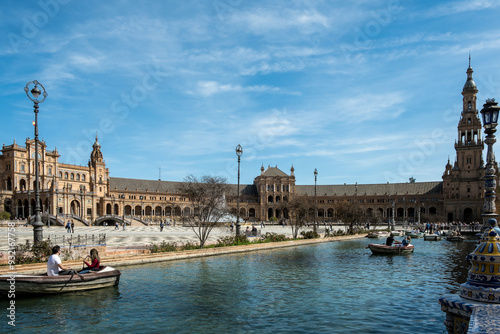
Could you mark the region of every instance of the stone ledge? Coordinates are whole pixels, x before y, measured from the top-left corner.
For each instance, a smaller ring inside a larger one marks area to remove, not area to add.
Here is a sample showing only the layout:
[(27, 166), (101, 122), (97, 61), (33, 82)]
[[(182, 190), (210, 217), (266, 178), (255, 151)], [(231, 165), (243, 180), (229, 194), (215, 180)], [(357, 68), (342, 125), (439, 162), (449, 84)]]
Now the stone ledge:
[[(233, 254), (256, 251), (300, 246), (347, 240), (364, 238), (364, 235), (355, 235), (353, 236), (345, 236), (326, 238), (287, 241), (270, 243), (265, 243), (237, 246), (232, 246), (212, 248), (207, 248), (174, 252), (156, 253), (126, 254), (111, 256), (106, 255), (101, 257), (101, 264), (115, 267), (178, 260), (229, 254)], [(0, 275), (13, 274), (38, 274), (46, 272), (46, 263), (16, 265), (13, 271), (7, 266), (0, 267)], [(64, 261), (64, 264), (78, 269), (82, 263), (81, 259), (73, 261)]]
[(468, 330), (465, 332), (468, 334), (483, 334), (500, 333), (500, 304), (488, 304), (465, 299), (456, 294), (447, 294), (439, 299), (439, 302), (443, 311), (447, 313), (447, 321), (451, 322), (447, 324), (447, 328), (454, 328), (453, 315), (465, 318), (469, 318)]

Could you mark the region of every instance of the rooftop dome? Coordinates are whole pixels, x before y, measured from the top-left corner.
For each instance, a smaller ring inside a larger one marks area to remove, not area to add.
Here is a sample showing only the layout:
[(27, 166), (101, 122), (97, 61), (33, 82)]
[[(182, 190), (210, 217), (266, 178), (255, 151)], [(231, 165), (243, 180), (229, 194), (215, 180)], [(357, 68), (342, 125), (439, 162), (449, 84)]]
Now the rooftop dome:
[(463, 92), (470, 92), (477, 93), (477, 87), (472, 77), (473, 70), (470, 63), (471, 61), (469, 55), (469, 66), (466, 73), (467, 73), (467, 80), (463, 88)]

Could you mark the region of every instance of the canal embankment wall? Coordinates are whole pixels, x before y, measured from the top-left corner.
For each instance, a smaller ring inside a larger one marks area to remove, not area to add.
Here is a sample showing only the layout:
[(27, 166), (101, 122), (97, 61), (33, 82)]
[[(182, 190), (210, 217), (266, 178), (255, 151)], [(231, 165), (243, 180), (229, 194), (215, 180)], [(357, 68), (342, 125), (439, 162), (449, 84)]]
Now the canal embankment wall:
[[(246, 245), (206, 248), (171, 252), (155, 253), (151, 253), (139, 250), (133, 254), (122, 254), (101, 256), (101, 264), (115, 267), (119, 269), (122, 266), (138, 265), (152, 263), (181, 260), (222, 255), (243, 253), (249, 252), (310, 245), (332, 242), (338, 242), (348, 240), (364, 238), (366, 235), (352, 235), (348, 236), (340, 236), (325, 238), (292, 240), (288, 241), (264, 243), (258, 243)], [(8, 266), (0, 266), (0, 275), (15, 274), (40, 274), (46, 272), (46, 263), (31, 264), (15, 265), (13, 270)], [(82, 268), (82, 260), (72, 260), (68, 261), (64, 261), (64, 264), (78, 270)]]

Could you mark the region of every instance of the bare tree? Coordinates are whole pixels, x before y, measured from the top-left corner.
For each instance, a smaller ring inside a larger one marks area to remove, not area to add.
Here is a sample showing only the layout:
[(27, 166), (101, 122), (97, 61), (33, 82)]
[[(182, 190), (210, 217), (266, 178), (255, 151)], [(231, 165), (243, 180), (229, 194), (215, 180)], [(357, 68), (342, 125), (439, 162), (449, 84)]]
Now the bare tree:
[(358, 219), (362, 216), (362, 212), (356, 204), (348, 201), (343, 201), (341, 202), (337, 202), (335, 212), (338, 219), (349, 225), (349, 233), (354, 233), (354, 226), (358, 224)]
[(226, 179), (222, 177), (205, 175), (199, 179), (192, 175), (190, 175), (185, 178), (183, 183), (178, 187), (178, 192), (188, 197), (193, 206), (193, 214), (184, 218), (184, 223), (192, 228), (200, 242), (200, 248), (203, 248), (213, 228), (218, 225), (222, 218), (227, 214), (227, 210), (225, 206), (225, 195), (229, 189)]
[(298, 235), (299, 230), (305, 226), (312, 219), (308, 214), (310, 208), (313, 203), (312, 199), (306, 195), (294, 195), (289, 201), (285, 202), (286, 201), (281, 202), (280, 206), (281, 212), (288, 212), (289, 223), (292, 229), (292, 235), (295, 240)]

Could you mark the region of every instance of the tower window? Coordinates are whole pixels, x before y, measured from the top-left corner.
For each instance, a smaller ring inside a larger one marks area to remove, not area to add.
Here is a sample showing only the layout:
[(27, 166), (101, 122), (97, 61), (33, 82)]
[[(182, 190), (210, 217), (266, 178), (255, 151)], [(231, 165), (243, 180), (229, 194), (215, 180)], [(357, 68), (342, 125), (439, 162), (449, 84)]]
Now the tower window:
[(467, 163), (467, 164), (471, 164), (472, 162), (472, 158), (468, 158), (466, 159)]
[(472, 105), (470, 101), (468, 103), (468, 110), (471, 110), (472, 109)]

